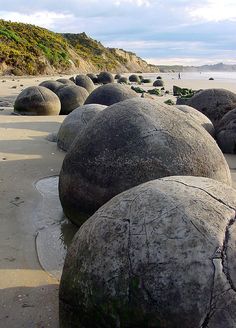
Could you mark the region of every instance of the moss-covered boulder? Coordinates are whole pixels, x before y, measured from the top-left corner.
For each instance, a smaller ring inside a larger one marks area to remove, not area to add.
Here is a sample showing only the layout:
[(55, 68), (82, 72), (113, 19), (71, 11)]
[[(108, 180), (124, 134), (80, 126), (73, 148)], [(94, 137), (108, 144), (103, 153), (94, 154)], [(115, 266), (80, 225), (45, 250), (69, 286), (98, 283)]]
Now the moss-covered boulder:
[(97, 88), (89, 95), (85, 102), (85, 104), (99, 104), (106, 105), (108, 106), (121, 101), (132, 98), (137, 97), (136, 93), (129, 87), (127, 86), (115, 83), (111, 83), (104, 85)]
[(15, 101), (14, 106), (14, 112), (23, 115), (58, 115), (61, 108), (61, 104), (59, 99), (55, 93), (49, 89), (45, 87), (41, 86), (33, 86), (25, 89), (19, 94)]
[(57, 135), (57, 146), (63, 150), (67, 152), (77, 135), (83, 131), (89, 122), (91, 120), (101, 111), (106, 108), (106, 106), (97, 104), (90, 104), (88, 105), (84, 105), (79, 107), (75, 109), (69, 114), (67, 116), (64, 120), (61, 126)]
[(152, 100), (138, 97), (120, 102), (106, 108), (91, 121), (72, 145), (64, 160), (60, 174), (59, 183), (59, 193), (61, 202), (65, 215), (77, 225), (81, 225), (81, 213), (92, 213), (114, 196), (123, 191), (147, 181), (166, 176), (175, 175), (184, 175), (205, 176), (226, 183), (231, 184), (229, 168), (221, 151), (209, 133), (191, 118), (175, 108)]
[(199, 177), (174, 176), (148, 182), (121, 193), (108, 202), (83, 224), (76, 234), (67, 254), (60, 284), (60, 328), (83, 327), (111, 328), (115, 327), (126, 328), (181, 328), (197, 328), (201, 327), (218, 328), (234, 328), (236, 324), (236, 294), (235, 290), (236, 280), (236, 226), (235, 221), (236, 191), (228, 186), (211, 179)]
[(76, 108), (83, 105), (89, 94), (85, 88), (78, 86), (74, 85), (70, 85), (60, 88), (57, 92), (57, 94), (61, 102), (61, 108), (60, 115), (66, 115), (73, 111)]

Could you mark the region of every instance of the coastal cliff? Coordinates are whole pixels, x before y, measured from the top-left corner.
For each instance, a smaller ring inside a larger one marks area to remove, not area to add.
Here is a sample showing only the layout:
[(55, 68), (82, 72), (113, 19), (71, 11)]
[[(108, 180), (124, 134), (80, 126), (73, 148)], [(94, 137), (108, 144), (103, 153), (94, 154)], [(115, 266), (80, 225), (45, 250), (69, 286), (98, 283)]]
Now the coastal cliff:
[(16, 23), (0, 20), (0, 74), (29, 75), (62, 74), (85, 73), (92, 72), (96, 73), (106, 69), (114, 73), (121, 72), (158, 72), (159, 70), (157, 66), (149, 64), (133, 53), (121, 49), (107, 48), (102, 45), (101, 42), (94, 40), (84, 33), (74, 34), (69, 33), (61, 34), (53, 32), (43, 28), (28, 24)]

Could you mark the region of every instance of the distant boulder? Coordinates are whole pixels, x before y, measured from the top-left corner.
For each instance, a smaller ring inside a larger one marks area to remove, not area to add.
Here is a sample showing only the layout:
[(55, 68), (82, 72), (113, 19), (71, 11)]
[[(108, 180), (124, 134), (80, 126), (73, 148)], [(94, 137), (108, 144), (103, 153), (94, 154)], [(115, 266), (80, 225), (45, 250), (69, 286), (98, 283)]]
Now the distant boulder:
[(119, 83), (128, 84), (128, 80), (127, 77), (120, 77), (117, 82)]
[(89, 92), (87, 93), (91, 93), (94, 89), (94, 84), (90, 77), (89, 77), (86, 75), (77, 75), (75, 79), (75, 81), (76, 85), (80, 86), (84, 88)]
[(104, 84), (113, 83), (114, 81), (113, 75), (109, 72), (101, 72), (98, 76), (98, 82), (102, 84)]
[(197, 93), (192, 97), (188, 100), (188, 105), (195, 108), (207, 116), (211, 120), (214, 125), (217, 126), (222, 117), (228, 112), (236, 107), (236, 94), (230, 91), (223, 89), (207, 89)]
[(84, 105), (79, 107), (75, 109), (64, 119), (63, 123), (62, 123), (57, 136), (57, 146), (61, 149), (65, 151), (68, 151), (72, 143), (78, 134), (82, 132), (89, 122), (91, 120), (101, 111), (107, 107), (102, 105), (96, 104), (90, 104), (88, 105)]
[(116, 74), (114, 78), (115, 79), (117, 80), (121, 78), (123, 76), (120, 74)]
[(115, 83), (111, 83), (104, 85), (97, 88), (89, 95), (85, 102), (85, 104), (99, 104), (106, 105), (108, 106), (121, 101), (132, 98), (137, 97), (137, 95), (130, 87), (123, 85)]
[(134, 74), (133, 74), (129, 76), (129, 80), (130, 82), (134, 82), (139, 83), (140, 81), (140, 79), (138, 75)]
[(47, 88), (40, 86), (33, 86), (25, 89), (19, 94), (15, 101), (14, 108), (14, 112), (23, 115), (58, 115), (61, 108), (61, 104), (59, 99), (55, 93)]
[(163, 87), (164, 85), (164, 84), (163, 80), (159, 79), (158, 79), (154, 81), (153, 84), (154, 87)]
[(73, 85), (69, 85), (59, 89), (57, 93), (59, 98), (60, 98), (61, 104), (61, 108), (60, 115), (66, 115), (73, 111), (76, 108), (83, 105), (89, 94), (85, 88), (79, 86)]

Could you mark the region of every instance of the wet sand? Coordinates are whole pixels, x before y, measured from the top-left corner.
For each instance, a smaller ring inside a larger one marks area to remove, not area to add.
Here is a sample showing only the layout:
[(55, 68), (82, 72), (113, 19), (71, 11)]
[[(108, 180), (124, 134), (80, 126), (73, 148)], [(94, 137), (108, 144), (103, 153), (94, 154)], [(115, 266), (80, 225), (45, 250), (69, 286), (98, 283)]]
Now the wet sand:
[[(56, 227), (60, 227), (63, 221), (65, 226), (73, 235), (73, 230), (64, 220), (56, 192), (56, 180), (52, 180), (47, 195), (47, 180), (41, 179), (58, 176), (65, 153), (57, 149), (56, 143), (50, 142), (46, 137), (51, 133), (56, 133), (65, 116), (30, 117), (9, 115), (14, 108), (4, 106), (0, 112), (0, 162), (1, 227), (0, 232), (0, 318), (1, 326), (14, 328), (23, 327), (27, 328), (32, 327), (59, 327), (58, 316), (58, 291), (60, 272), (62, 265), (61, 260), (52, 250), (58, 248), (58, 243), (54, 244), (54, 240), (59, 240), (64, 233), (52, 227), (54, 222)], [(30, 78), (9, 78), (1, 77), (0, 82), (0, 101), (3, 98), (11, 103), (23, 87), (34, 85), (50, 77)], [(172, 89), (173, 84), (183, 87), (190, 87), (196, 89), (212, 87), (213, 82), (215, 87), (222, 87), (236, 92), (236, 84), (228, 82), (223, 83), (215, 81), (168, 80), (165, 85), (166, 89)], [(226, 158), (231, 168), (234, 188), (236, 186), (236, 155), (227, 155)], [(172, 98), (168, 94), (165, 98)], [(66, 241), (62, 240), (62, 247)]]

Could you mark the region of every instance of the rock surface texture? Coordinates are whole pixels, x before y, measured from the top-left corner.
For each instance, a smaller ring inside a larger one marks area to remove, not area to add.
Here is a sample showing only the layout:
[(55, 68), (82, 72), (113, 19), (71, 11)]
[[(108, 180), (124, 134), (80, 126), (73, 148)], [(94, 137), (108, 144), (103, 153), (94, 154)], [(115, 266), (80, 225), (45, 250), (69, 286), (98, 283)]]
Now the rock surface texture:
[(86, 89), (82, 87), (74, 85), (69, 85), (59, 89), (57, 92), (58, 97), (60, 98), (61, 104), (61, 108), (60, 115), (66, 115), (73, 111), (76, 108), (83, 105), (89, 94), (88, 93)]
[(88, 105), (85, 105), (81, 106), (74, 110), (69, 114), (68, 115), (62, 123), (57, 136), (57, 146), (63, 150), (67, 152), (72, 143), (78, 134), (82, 132), (87, 125), (89, 121), (95, 117), (99, 112), (106, 108), (107, 107), (102, 105), (96, 104), (92, 104)]
[(215, 133), (215, 129), (212, 123), (208, 118), (207, 116), (203, 114), (199, 111), (192, 107), (187, 105), (176, 105), (177, 108), (190, 117), (191, 117), (198, 123), (207, 131), (214, 137)]
[(52, 91), (45, 87), (41, 86), (32, 86), (34, 87), (29, 87), (23, 90), (18, 96), (15, 101), (14, 106), (14, 112), (23, 115), (58, 115), (61, 108), (61, 104), (59, 99), (57, 95)]
[(110, 83), (105, 85), (104, 85), (97, 88), (89, 95), (85, 102), (85, 104), (99, 104), (106, 105), (108, 106), (121, 101), (128, 99), (133, 98), (138, 96), (135, 91), (131, 90), (131, 88), (127, 86), (118, 84), (116, 83)]
[(98, 76), (98, 83), (105, 84), (112, 83), (114, 82), (114, 78), (112, 74), (109, 72), (101, 72)]
[(65, 328), (73, 327), (134, 328), (148, 327), (163, 328), (236, 328), (236, 322), (236, 228), (235, 221), (236, 191), (228, 186), (207, 178), (183, 176), (175, 176), (148, 182), (126, 191), (113, 198), (84, 223), (75, 236), (66, 258), (60, 285), (60, 327)]
[(60, 87), (64, 85), (65, 84), (63, 84), (60, 82), (52, 80), (46, 80), (48, 81), (44, 81), (39, 84), (39, 86), (42, 86), (47, 88), (54, 92), (56, 92)]
[(236, 94), (230, 91), (223, 89), (207, 89), (197, 93), (188, 101), (188, 105), (195, 108), (207, 116), (211, 120), (215, 127), (217, 127), (218, 123), (223, 116), (228, 112), (236, 107)]
[(92, 80), (89, 76), (85, 75), (77, 75), (75, 79), (76, 86), (77, 85), (83, 87), (89, 92), (87, 93), (91, 93), (94, 89), (94, 84)]
[(219, 121), (216, 136), (217, 141), (219, 146), (224, 153), (228, 153), (235, 154), (236, 152), (236, 109), (234, 109), (229, 112), (223, 116), (223, 118)]
[(203, 176), (212, 178), (231, 185), (231, 178), (228, 166), (221, 151), (209, 133), (193, 120), (174, 108), (149, 99), (135, 98), (118, 103), (106, 108), (91, 121), (73, 144), (66, 156), (60, 173), (59, 186), (60, 199), (66, 216), (78, 225), (82, 223), (80, 219), (81, 212), (87, 212), (92, 213), (114, 196), (123, 191), (147, 181), (166, 176), (179, 175)]

